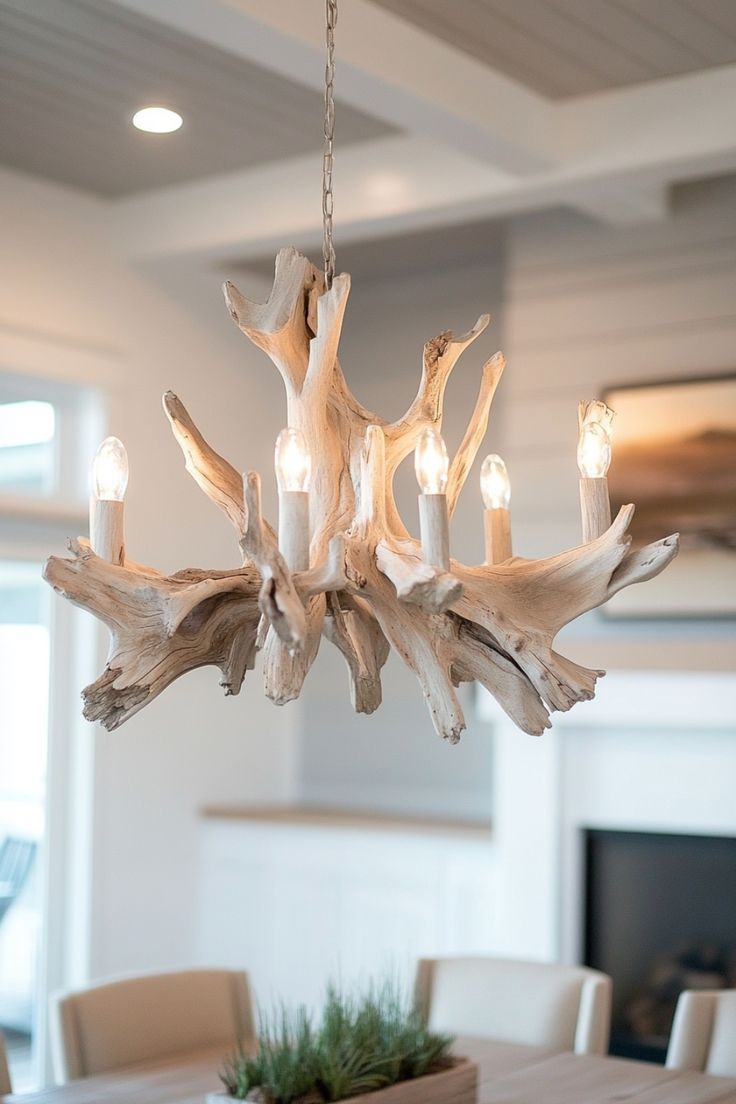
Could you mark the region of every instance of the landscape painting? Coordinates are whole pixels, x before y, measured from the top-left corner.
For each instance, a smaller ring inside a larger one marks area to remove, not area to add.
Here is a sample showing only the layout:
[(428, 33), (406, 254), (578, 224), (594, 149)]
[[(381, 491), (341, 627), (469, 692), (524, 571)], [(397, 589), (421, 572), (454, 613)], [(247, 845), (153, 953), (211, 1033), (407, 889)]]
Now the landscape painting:
[(637, 546), (648, 543), (675, 531), (681, 534), (681, 552), (668, 571), (645, 587), (632, 587), (610, 602), (607, 613), (615, 617), (736, 617), (736, 375), (609, 389), (603, 397), (616, 414), (613, 429), (613, 459), (609, 473), (609, 487), (613, 516), (622, 504), (634, 502), (637, 510), (630, 531)]

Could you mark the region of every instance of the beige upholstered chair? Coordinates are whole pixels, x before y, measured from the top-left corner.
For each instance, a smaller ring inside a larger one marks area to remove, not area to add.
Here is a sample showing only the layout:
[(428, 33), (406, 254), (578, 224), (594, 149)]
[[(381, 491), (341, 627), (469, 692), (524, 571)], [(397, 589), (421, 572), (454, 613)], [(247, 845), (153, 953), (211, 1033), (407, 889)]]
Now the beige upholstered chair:
[(416, 983), (417, 1006), (431, 1027), (436, 1030), (532, 1045), (543, 1045), (580, 1054), (604, 1054), (608, 1046), (610, 1024), (611, 982), (607, 976), (591, 969), (484, 957), (460, 957), (422, 960), (418, 964)]
[(675, 1014), (666, 1061), (667, 1068), (678, 1070), (702, 1071), (713, 1075), (736, 1077), (736, 989), (716, 991), (686, 991), (680, 994)]
[(0, 1031), (0, 1096), (11, 1093), (12, 1091), (4, 1039)]
[(179, 972), (133, 976), (94, 985), (81, 991), (52, 995), (50, 1003), (50, 1034), (55, 1078), (60, 1083), (144, 1061), (149, 1061), (210, 1046), (221, 1046), (224, 1054), (238, 1041), (254, 1035), (254, 1021), (248, 978), (244, 972), (202, 969)]

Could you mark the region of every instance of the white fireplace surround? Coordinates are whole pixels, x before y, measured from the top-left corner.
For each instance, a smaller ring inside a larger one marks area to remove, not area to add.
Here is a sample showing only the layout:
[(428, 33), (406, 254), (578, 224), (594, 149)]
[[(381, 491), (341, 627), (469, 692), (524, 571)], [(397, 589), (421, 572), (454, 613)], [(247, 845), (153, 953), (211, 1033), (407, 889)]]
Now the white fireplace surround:
[(480, 699), (479, 710), (493, 724), (495, 736), (493, 829), (495, 914), (492, 944), (500, 954), (578, 962), (582, 952), (583, 828), (736, 836), (736, 675), (723, 673), (615, 671), (611, 672), (600, 686), (597, 699), (566, 715), (555, 715), (555, 728), (539, 740), (522, 736), (505, 721), (487, 695)]

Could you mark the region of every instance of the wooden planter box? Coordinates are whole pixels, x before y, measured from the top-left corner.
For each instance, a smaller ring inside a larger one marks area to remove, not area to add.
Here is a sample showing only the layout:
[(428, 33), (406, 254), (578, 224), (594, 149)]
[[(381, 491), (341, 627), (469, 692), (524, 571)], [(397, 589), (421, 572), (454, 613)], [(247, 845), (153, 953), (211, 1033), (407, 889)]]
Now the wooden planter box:
[[(468, 1059), (460, 1058), (454, 1066), (434, 1074), (397, 1083), (389, 1087), (343, 1101), (338, 1104), (476, 1104), (478, 1081), (478, 1066)], [(207, 1104), (240, 1104), (235, 1098), (225, 1093), (210, 1093), (207, 1098)]]

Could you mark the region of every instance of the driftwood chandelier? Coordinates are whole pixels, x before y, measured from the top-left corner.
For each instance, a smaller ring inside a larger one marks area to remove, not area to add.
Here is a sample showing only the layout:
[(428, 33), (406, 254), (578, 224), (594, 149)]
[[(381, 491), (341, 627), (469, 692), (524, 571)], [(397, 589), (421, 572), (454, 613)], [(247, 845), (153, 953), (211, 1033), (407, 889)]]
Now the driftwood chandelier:
[[(506, 362), (498, 352), (483, 366), (478, 398), (462, 442), (450, 463), (441, 435), (445, 386), (460, 355), (487, 328), (487, 315), (462, 337), (446, 331), (425, 344), (419, 392), (404, 416), (389, 424), (362, 406), (348, 388), (336, 356), (351, 277), (336, 274), (331, 228), (335, 0), (327, 0), (327, 51), (323, 177), (324, 272), (293, 248), (277, 256), (273, 289), (266, 304), (251, 303), (229, 282), (224, 291), (231, 317), (247, 337), (270, 357), (282, 376), (287, 396), (288, 424), (275, 446), (280, 509), (278, 535), (262, 516), (259, 474), (241, 475), (206, 442), (181, 401), (168, 391), (163, 406), (191, 476), (233, 524), (242, 554), (242, 566), (228, 570), (187, 569), (167, 577), (126, 558), (123, 537), (123, 500), (127, 483), (127, 459), (121, 442), (108, 437), (92, 466), (91, 538), (70, 541), (71, 559), (51, 557), (44, 576), (57, 591), (107, 624), (112, 640), (104, 673), (83, 692), (85, 718), (115, 730), (184, 673), (207, 664), (219, 667), (226, 694), (237, 694), (259, 651), (264, 653), (265, 694), (278, 705), (297, 698), (324, 636), (342, 652), (348, 668), (352, 705), (357, 712), (373, 713), (381, 703), (381, 671), (392, 646), (418, 678), (437, 733), (455, 743), (466, 724), (454, 688), (474, 679), (487, 688), (523, 732), (539, 734), (550, 725), (549, 713), (592, 698), (600, 671), (584, 668), (552, 650), (559, 629), (628, 585), (653, 578), (677, 555), (677, 535), (633, 551), (627, 531), (635, 507), (625, 505), (611, 524), (607, 485), (612, 412), (598, 400), (579, 404), (579, 456), (583, 545), (550, 558), (531, 561), (511, 555), (508, 472), (499, 456), (488, 456), (481, 467), (486, 549), (485, 563), (468, 567), (450, 557), (449, 523), (485, 433), (492, 399)], [(412, 539), (396, 508), (392, 484), (397, 467), (413, 450), (419, 486), (420, 541)]]

